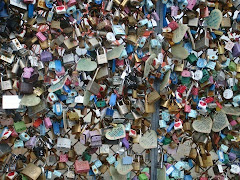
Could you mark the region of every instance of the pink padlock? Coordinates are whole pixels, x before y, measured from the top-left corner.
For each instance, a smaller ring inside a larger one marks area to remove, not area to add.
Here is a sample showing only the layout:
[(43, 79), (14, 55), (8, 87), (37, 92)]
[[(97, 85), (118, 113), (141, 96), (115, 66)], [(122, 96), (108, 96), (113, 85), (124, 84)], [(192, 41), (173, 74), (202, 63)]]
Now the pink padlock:
[(193, 87), (191, 91), (192, 93), (192, 95), (197, 96), (198, 94), (198, 88), (197, 87)]
[(68, 7), (70, 7), (77, 4), (77, 1), (75, 0), (69, 0), (67, 4)]
[(27, 4), (30, 3), (28, 4), (33, 3), (33, 0), (24, 0), (23, 2)]
[(40, 32), (39, 31), (36, 35), (38, 39), (42, 42), (46, 41), (48, 39)]
[(171, 6), (171, 16), (177, 16), (178, 14), (179, 7), (177, 6)]
[(122, 60), (117, 59), (116, 62), (116, 66), (119, 67), (123, 67), (124, 65), (124, 59)]
[(193, 8), (196, 4), (197, 0), (188, 0), (188, 3), (187, 8), (190, 10), (194, 9)]
[(183, 77), (190, 77), (191, 75), (191, 73), (187, 70), (183, 70), (181, 74)]
[(200, 17), (203, 18), (208, 17), (209, 16), (209, 12), (208, 7), (204, 7), (202, 10), (200, 7)]
[(89, 163), (88, 161), (82, 161), (76, 160), (74, 164), (75, 169), (75, 173), (79, 173), (77, 174), (81, 173), (85, 173), (89, 172), (90, 168)]
[(191, 109), (191, 105), (190, 105), (186, 103), (184, 108), (184, 112), (189, 113), (190, 113)]
[(168, 28), (169, 26), (172, 30), (172, 31), (176, 30), (179, 26), (177, 22), (173, 21), (172, 21), (168, 24)]
[(60, 157), (59, 162), (68, 162), (68, 155), (66, 154), (61, 154)]
[(29, 79), (31, 76), (32, 72), (34, 72), (34, 70), (31, 66), (30, 68), (26, 67), (25, 66), (24, 71), (22, 75), (24, 79), (25, 78)]
[(16, 132), (14, 128), (9, 128), (10, 131), (12, 131), (11, 136), (14, 137), (18, 137), (18, 133)]
[(49, 117), (45, 117), (44, 120), (45, 127), (48, 129), (52, 127), (52, 123)]
[(238, 124), (236, 120), (233, 120), (230, 122), (231, 126), (234, 126)]
[(151, 16), (157, 21), (161, 20), (160, 19), (156, 11), (155, 11), (151, 13)]

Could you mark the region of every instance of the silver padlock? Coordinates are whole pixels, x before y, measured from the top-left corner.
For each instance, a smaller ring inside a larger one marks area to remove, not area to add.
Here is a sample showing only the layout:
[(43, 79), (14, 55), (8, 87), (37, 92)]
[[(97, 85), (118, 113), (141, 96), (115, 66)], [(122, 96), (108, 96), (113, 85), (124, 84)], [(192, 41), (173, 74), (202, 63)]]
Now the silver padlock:
[(6, 80), (3, 80), (3, 74), (1, 74), (1, 89), (4, 90), (11, 90), (12, 88), (12, 83), (10, 79)]
[(117, 102), (117, 106), (120, 113), (120, 114), (124, 115), (128, 113), (129, 111), (128, 107), (127, 106), (122, 99), (121, 101)]
[(63, 151), (66, 152), (70, 150), (71, 148), (71, 140), (68, 138), (60, 138), (60, 136), (57, 140), (57, 150)]
[[(100, 47), (99, 48), (97, 50), (97, 63), (99, 64), (103, 64), (108, 63), (106, 52), (106, 51), (104, 47)], [(100, 48), (102, 49), (102, 51), (100, 55), (99, 52)]]
[(100, 41), (95, 37), (93, 37), (89, 39), (86, 41), (87, 45), (91, 48), (89, 49), (94, 49), (100, 46)]

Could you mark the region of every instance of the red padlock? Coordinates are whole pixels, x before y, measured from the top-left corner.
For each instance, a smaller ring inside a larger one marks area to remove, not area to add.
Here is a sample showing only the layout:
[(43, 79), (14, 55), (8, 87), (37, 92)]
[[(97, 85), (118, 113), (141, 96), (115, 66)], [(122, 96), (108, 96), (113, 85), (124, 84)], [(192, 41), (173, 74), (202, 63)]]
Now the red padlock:
[(186, 89), (187, 87), (183, 85), (180, 85), (177, 89), (178, 92), (182, 94)]
[(191, 91), (192, 93), (192, 95), (197, 96), (198, 94), (198, 88), (197, 87), (193, 87)]
[(191, 112), (191, 105), (190, 105), (187, 103), (186, 103), (184, 108), (184, 112), (189, 113)]

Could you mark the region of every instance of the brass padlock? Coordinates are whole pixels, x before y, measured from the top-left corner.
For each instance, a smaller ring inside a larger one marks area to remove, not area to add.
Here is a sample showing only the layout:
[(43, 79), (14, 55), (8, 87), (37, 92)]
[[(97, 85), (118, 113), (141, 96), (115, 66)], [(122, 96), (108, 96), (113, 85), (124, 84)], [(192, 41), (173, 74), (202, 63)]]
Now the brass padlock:
[(204, 168), (208, 167), (213, 166), (213, 161), (211, 156), (212, 155), (208, 153), (206, 156), (206, 159), (203, 159), (203, 166)]
[(135, 171), (139, 171), (140, 169), (140, 156), (137, 156), (137, 159), (136, 156), (132, 164), (134, 172)]
[(181, 72), (182, 72), (184, 68), (184, 64), (183, 63), (181, 64), (179, 63), (174, 66), (174, 71)]
[[(226, 28), (231, 28), (232, 24), (231, 26), (231, 21), (230, 17), (224, 17), (222, 18), (221, 27)], [(227, 12), (227, 14), (228, 14), (228, 13)]]
[(155, 104), (154, 103), (150, 104), (148, 102), (148, 98), (146, 94), (145, 96), (145, 112), (148, 113), (154, 113), (156, 109), (155, 108)]
[(209, 38), (207, 37), (207, 33), (205, 28), (204, 33), (204, 37), (202, 38), (201, 39), (199, 34), (199, 37), (200, 39), (196, 41), (195, 45), (195, 49), (194, 50), (198, 52), (209, 47)]
[(36, 179), (40, 176), (41, 172), (41, 168), (32, 163), (30, 163), (22, 170), (24, 171), (20, 172), (29, 178), (33, 180), (38, 180)]
[(150, 104), (154, 103), (160, 99), (160, 97), (159, 93), (155, 90), (154, 90), (148, 94), (147, 97), (148, 103)]
[(224, 45), (218, 42), (218, 54), (221, 55), (225, 53)]
[(189, 158), (194, 159), (197, 157), (197, 152), (196, 148), (191, 148), (189, 155)]

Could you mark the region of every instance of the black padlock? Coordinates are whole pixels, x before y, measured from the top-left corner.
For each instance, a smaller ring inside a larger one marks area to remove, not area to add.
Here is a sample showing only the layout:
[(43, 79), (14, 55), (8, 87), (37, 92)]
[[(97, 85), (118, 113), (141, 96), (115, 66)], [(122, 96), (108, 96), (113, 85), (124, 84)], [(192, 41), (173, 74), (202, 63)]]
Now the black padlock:
[(43, 157), (45, 155), (45, 151), (44, 147), (38, 146), (40, 147), (36, 147), (33, 149), (36, 156), (39, 157)]

